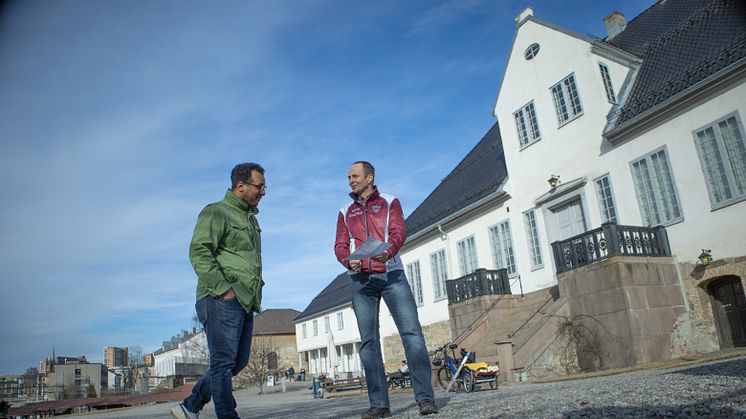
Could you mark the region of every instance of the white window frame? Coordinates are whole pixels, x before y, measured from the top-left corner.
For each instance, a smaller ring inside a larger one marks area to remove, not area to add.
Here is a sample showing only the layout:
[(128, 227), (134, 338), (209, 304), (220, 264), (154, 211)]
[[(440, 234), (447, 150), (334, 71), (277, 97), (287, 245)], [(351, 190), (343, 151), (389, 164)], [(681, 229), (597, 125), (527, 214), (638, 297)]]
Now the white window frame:
[[(619, 216), (617, 207), (614, 196), (613, 187), (610, 179), (610, 175), (607, 173), (593, 180), (596, 190), (602, 222), (610, 222), (619, 223)], [(606, 180), (606, 186), (601, 184)]]
[[(478, 259), (477, 255), (474, 235), (470, 236), (457, 242), (457, 250), (459, 262), (459, 266), (461, 277), (472, 273), (478, 268)], [(469, 251), (468, 255), (465, 253)]]
[[(667, 226), (683, 221), (684, 216), (680, 201), (675, 179), (670, 163), (669, 155), (666, 146), (662, 146), (630, 162), (630, 169), (643, 224), (650, 226), (662, 225)], [(656, 173), (653, 157), (660, 161), (660, 155), (665, 156), (665, 165), (658, 168), (665, 170), (665, 173)], [(668, 187), (672, 196), (667, 199), (661, 192), (661, 187)], [(640, 173), (647, 172), (648, 178), (643, 180), (637, 176), (636, 167), (640, 168)], [(664, 178), (667, 173), (668, 179)]]
[(423, 294), (421, 273), (419, 260), (414, 261), (414, 262), (407, 264), (406, 268), (407, 276), (408, 281), (417, 306), (422, 306), (424, 303), (424, 298)]
[(616, 104), (618, 103), (611, 79), (610, 74), (608, 67), (603, 63), (599, 62), (599, 68), (603, 82), (608, 102), (612, 104)]
[(526, 233), (528, 248), (529, 250), (531, 270), (537, 270), (544, 267), (544, 261), (541, 249), (541, 243), (539, 235), (538, 225), (536, 219), (536, 210), (531, 209), (523, 212), (524, 226)]
[[(746, 145), (745, 133), (738, 112), (733, 112), (697, 129), (692, 132), (701, 167), (707, 188), (712, 211), (741, 201), (746, 200), (746, 172), (741, 161), (741, 167), (734, 169), (734, 162), (739, 163), (737, 158), (730, 155), (730, 151), (737, 152), (743, 156)], [(739, 136), (740, 144), (736, 143), (735, 147), (742, 150), (729, 150), (725, 143), (721, 124), (728, 123), (732, 119)], [(714, 155), (720, 160), (717, 162), (711, 162), (703, 146), (701, 134), (707, 131), (711, 129), (716, 149)], [(726, 193), (732, 194), (729, 198), (717, 196)], [(715, 184), (714, 176), (719, 177), (719, 185)], [(711, 163), (716, 163), (719, 167), (710, 167)], [(718, 168), (721, 173), (714, 173)], [(737, 172), (741, 168), (741, 174)], [(739, 185), (742, 189), (739, 193)]]
[(337, 315), (337, 330), (343, 330), (344, 328), (344, 323), (343, 312), (338, 312)]
[(448, 278), (448, 266), (446, 252), (444, 248), (430, 254), (431, 273), (433, 281), (434, 299), (436, 302), (447, 298), (446, 281)]
[(306, 323), (303, 323), (301, 326), (301, 331), (302, 339), (306, 339), (307, 337), (307, 332)]
[(496, 269), (506, 268), (509, 276), (512, 277), (517, 275), (517, 268), (511, 230), (509, 220), (505, 220), (489, 227), (489, 233), (493, 262)]
[(312, 322), (312, 326), (313, 336), (318, 336), (318, 322), (317, 320), (313, 320)]
[(583, 107), (580, 98), (579, 90), (573, 73), (570, 74), (559, 82), (550, 88), (550, 92), (553, 98), (558, 124), (558, 127), (562, 127), (577, 118), (583, 115)]
[(328, 315), (326, 316), (324, 316), (324, 333), (327, 334), (331, 331), (330, 323), (330, 319)]
[(538, 119), (536, 115), (536, 111), (533, 100), (515, 112), (513, 114), (518, 136), (520, 149), (526, 148), (541, 139), (541, 135), (538, 124)]

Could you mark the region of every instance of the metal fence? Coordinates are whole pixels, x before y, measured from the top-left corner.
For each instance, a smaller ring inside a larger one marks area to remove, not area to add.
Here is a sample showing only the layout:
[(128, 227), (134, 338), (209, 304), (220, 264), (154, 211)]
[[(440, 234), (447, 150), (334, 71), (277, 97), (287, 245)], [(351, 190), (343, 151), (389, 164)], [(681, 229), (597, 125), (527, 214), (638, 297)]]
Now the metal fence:
[(511, 294), (510, 285), (508, 278), (507, 269), (492, 270), (478, 269), (474, 272), (455, 279), (446, 280), (446, 288), (449, 304), (453, 304), (485, 295)]
[(557, 273), (561, 273), (614, 256), (670, 256), (671, 252), (666, 232), (664, 226), (646, 227), (618, 225), (614, 223), (605, 223), (600, 227), (562, 241), (552, 242), (552, 249)]

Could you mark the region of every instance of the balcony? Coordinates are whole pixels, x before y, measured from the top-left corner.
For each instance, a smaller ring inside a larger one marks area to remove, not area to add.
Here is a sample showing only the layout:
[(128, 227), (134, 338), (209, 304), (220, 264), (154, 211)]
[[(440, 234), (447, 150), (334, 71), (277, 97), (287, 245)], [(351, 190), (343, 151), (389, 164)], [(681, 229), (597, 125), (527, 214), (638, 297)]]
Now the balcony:
[(472, 273), (455, 279), (446, 280), (446, 288), (449, 304), (461, 302), (481, 296), (486, 295), (511, 294), (510, 286), (506, 269), (492, 270), (478, 269)]
[(648, 227), (626, 226), (613, 223), (605, 223), (600, 227), (583, 233), (565, 240), (551, 243), (557, 273), (561, 273), (615, 256), (644, 256), (653, 257), (672, 256), (666, 232), (664, 226)]

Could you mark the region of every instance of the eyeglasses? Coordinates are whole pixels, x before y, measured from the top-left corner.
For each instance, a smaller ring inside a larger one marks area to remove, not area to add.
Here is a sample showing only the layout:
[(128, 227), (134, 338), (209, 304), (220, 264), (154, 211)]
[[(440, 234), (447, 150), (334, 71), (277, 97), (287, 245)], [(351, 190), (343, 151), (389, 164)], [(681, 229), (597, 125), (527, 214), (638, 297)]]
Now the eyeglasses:
[(256, 187), (259, 192), (261, 193), (265, 193), (267, 189), (267, 185), (257, 185), (252, 183), (246, 182), (242, 182), (242, 183)]

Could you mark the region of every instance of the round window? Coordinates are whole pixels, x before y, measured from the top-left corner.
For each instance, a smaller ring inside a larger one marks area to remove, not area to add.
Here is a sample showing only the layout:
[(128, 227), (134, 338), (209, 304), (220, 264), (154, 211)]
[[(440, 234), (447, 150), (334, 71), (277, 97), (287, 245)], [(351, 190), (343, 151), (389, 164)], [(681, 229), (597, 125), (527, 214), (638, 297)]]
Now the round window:
[(525, 58), (529, 60), (533, 59), (539, 53), (540, 47), (538, 43), (532, 43), (526, 50), (524, 54)]

